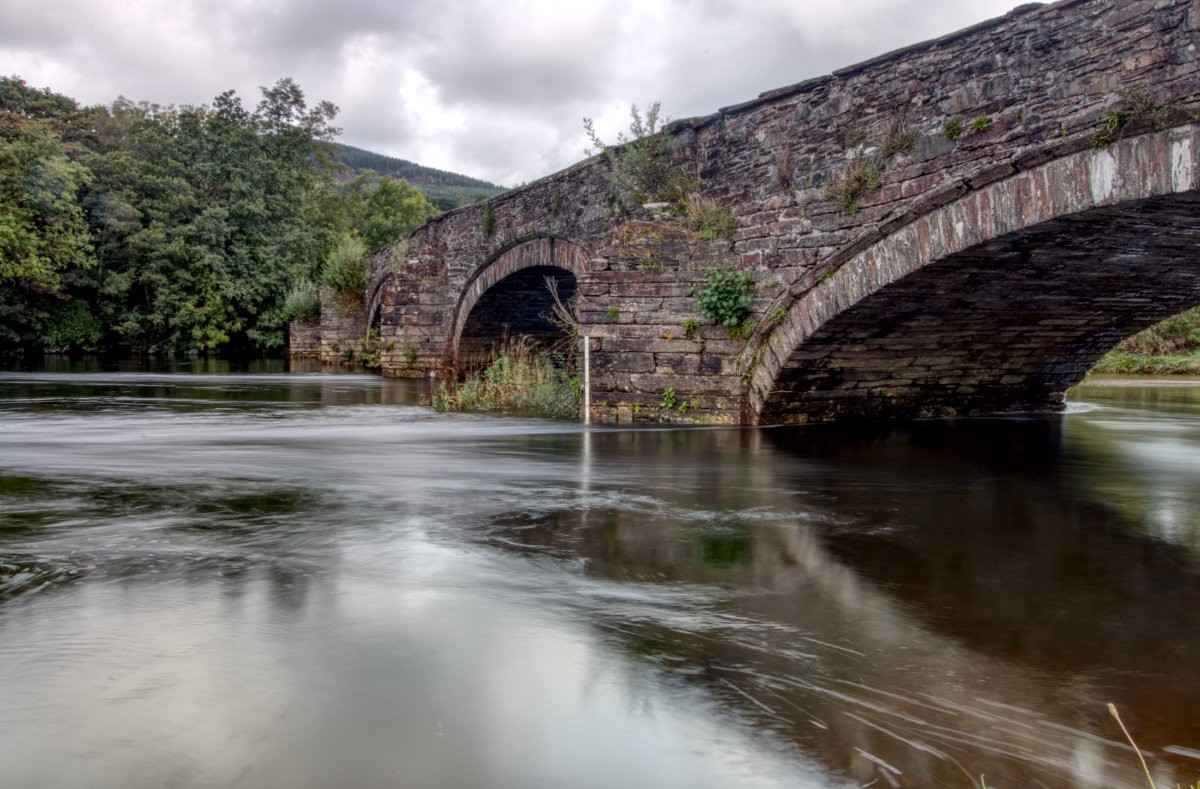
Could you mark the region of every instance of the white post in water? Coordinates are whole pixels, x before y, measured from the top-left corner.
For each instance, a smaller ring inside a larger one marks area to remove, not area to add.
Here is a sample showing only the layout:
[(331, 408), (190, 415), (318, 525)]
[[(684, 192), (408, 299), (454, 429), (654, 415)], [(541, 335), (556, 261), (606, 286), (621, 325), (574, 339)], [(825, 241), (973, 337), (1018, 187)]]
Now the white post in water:
[(583, 424), (590, 424), (590, 337), (585, 334), (582, 338), (583, 348), (583, 383), (582, 390), (583, 412)]

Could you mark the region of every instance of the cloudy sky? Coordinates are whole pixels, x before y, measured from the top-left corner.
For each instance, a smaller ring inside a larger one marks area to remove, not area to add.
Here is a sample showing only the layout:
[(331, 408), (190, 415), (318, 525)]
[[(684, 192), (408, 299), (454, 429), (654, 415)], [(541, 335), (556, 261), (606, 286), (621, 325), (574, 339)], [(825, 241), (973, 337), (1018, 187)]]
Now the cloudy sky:
[(295, 79), (311, 102), (325, 98), (338, 106), (342, 142), (510, 186), (546, 175), (583, 158), (587, 143), (581, 118), (592, 117), (603, 139), (611, 140), (627, 125), (629, 105), (661, 100), (664, 114), (676, 118), (707, 114), (723, 106), (999, 15), (1022, 3), (1009, 0), (336, 0), (0, 0), (0, 74), (17, 75), (88, 104), (107, 103), (119, 96), (165, 104), (204, 104), (224, 90), (235, 89), (249, 107), (258, 102), (259, 88), (287, 75)]

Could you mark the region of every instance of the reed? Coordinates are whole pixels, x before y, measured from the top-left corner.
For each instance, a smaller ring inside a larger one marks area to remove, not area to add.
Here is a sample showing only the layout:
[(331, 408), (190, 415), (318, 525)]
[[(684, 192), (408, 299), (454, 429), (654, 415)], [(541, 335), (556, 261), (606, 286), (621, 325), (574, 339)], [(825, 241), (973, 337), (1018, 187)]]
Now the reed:
[(574, 418), (578, 416), (580, 397), (579, 380), (573, 369), (572, 359), (559, 354), (540, 350), (529, 338), (507, 342), (494, 352), (484, 366), (458, 383), (442, 384), (432, 398), (432, 406), (438, 411), (498, 411), (538, 415), (553, 418)]

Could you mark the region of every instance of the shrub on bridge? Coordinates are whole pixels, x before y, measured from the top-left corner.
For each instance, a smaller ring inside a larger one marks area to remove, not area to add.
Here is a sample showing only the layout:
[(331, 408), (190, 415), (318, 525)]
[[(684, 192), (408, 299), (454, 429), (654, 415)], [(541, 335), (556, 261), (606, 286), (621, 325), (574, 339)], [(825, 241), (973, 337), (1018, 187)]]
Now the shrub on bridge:
[(717, 324), (732, 329), (741, 326), (750, 314), (753, 302), (754, 286), (753, 280), (748, 273), (735, 271), (732, 267), (727, 266), (711, 271), (707, 278), (705, 288), (697, 294), (697, 306), (702, 315)]
[(313, 283), (306, 280), (298, 283), (288, 292), (284, 302), (284, 310), (289, 320), (296, 320), (306, 323), (316, 323), (320, 317), (320, 301), (318, 289)]
[(367, 278), (365, 256), (367, 251), (365, 245), (356, 235), (344, 234), (339, 240), (327, 258), (322, 270), (322, 281), (336, 294), (339, 301), (347, 305), (362, 305), (367, 285)]

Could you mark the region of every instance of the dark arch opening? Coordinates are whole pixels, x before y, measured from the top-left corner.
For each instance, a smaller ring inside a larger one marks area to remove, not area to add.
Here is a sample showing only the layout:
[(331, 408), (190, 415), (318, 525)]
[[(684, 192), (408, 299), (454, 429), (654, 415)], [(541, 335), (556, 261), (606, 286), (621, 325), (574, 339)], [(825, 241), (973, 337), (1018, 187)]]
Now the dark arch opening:
[(1100, 357), (1126, 337), (1200, 302), (1200, 275), (1195, 251), (1200, 240), (1200, 193), (1188, 192), (1088, 210), (1047, 221), (958, 252), (925, 266), (861, 299), (824, 323), (792, 351), (779, 372), (760, 415), (763, 422), (928, 416), (1051, 410), (1061, 407), (1066, 390), (1081, 380)]
[(577, 288), (576, 276), (568, 270), (556, 266), (538, 265), (520, 270), (497, 282), (480, 297), (467, 318), (459, 340), (459, 364), (462, 369), (476, 368), (490, 361), (504, 344), (518, 340), (536, 347), (548, 348), (568, 338), (570, 333), (555, 316), (555, 294), (548, 280), (552, 282), (560, 302), (566, 306), (574, 296)]

